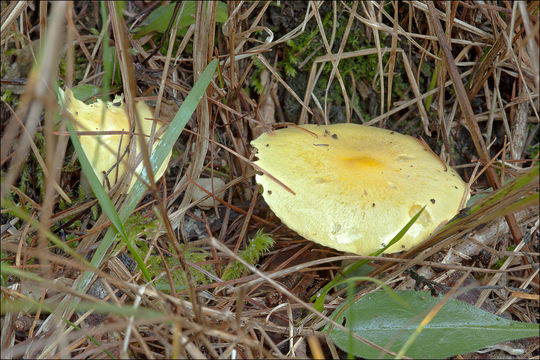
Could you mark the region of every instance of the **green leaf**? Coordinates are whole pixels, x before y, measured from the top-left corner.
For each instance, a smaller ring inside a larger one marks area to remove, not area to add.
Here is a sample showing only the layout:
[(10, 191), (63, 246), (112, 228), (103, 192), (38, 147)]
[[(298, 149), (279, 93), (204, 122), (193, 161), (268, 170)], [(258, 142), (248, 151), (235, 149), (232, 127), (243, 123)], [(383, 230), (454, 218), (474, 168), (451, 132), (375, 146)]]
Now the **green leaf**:
[(73, 88), (73, 94), (78, 100), (85, 101), (95, 96), (101, 92), (100, 88), (94, 85), (90, 84), (80, 84)]
[[(160, 33), (164, 33), (170, 22), (174, 12), (175, 2), (171, 2), (170, 4), (156, 8), (139, 27), (135, 28), (134, 32), (137, 38), (155, 31)], [(185, 1), (184, 8), (179, 22), (178, 29), (186, 28), (195, 22), (195, 1)], [(219, 2), (216, 14), (216, 23), (224, 23), (227, 19), (228, 15), (227, 12), (227, 6), (224, 2)], [(177, 32), (180, 37), (182, 32)]]
[[(491, 314), (459, 300), (450, 299), (424, 328), (404, 355), (413, 358), (445, 358), (470, 352), (505, 341), (538, 336), (539, 325), (508, 320)], [(429, 292), (399, 291), (398, 295), (409, 304), (407, 308), (383, 292), (370, 293), (351, 305), (341, 307), (336, 310), (338, 323), (345, 321), (345, 327), (385, 348), (398, 353), (408, 339), (415, 331), (428, 312), (440, 302), (441, 298), (430, 297)], [(325, 329), (338, 347), (358, 357), (373, 358), (384, 356), (378, 350), (358, 341), (350, 343), (348, 334), (327, 324)], [(354, 322), (349, 320), (354, 317)]]
[[(110, 39), (107, 25), (101, 25), (105, 27), (103, 33), (103, 49), (102, 56), (104, 75), (103, 74), (102, 86), (105, 94), (108, 94), (110, 88), (113, 84), (113, 79), (116, 84), (121, 84), (121, 76), (119, 66), (114, 66), (117, 59), (115, 55), (115, 48), (108, 44)], [(102, 24), (108, 24), (108, 9), (105, 1), (101, 1), (100, 6), (100, 11), (102, 20)], [(104, 101), (108, 101), (108, 96), (104, 95), (102, 99)]]
[(227, 7), (226, 3), (220, 1), (218, 4), (216, 14), (216, 23), (220, 23), (221, 24), (225, 23), (228, 18), (228, 14)]

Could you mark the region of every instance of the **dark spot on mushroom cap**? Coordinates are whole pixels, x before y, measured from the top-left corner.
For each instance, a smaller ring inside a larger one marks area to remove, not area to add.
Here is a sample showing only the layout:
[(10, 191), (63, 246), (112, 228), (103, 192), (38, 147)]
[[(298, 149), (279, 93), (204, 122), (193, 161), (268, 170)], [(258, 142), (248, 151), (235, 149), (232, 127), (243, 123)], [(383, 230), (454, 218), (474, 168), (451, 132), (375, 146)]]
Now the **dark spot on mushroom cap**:
[(269, 190), (266, 192), (270, 195), (273, 193), (271, 192), (273, 191)]
[(338, 139), (338, 135), (336, 134), (332, 134), (332, 138), (334, 139)]
[(375, 207), (376, 206), (375, 203), (372, 203), (372, 207)]
[(266, 147), (269, 147), (271, 145), (267, 144), (266, 143)]
[(456, 186), (453, 187), (456, 189), (458, 189), (458, 187)]
[(391, 130), (390, 134), (394, 134), (396, 132), (392, 131)]
[(114, 105), (112, 106), (116, 106), (117, 107), (121, 105), (121, 102), (116, 102), (112, 104)]
[(325, 135), (331, 134), (330, 133), (326, 128), (325, 130)]
[(402, 244), (401, 247), (402, 248), (404, 249), (405, 247), (406, 246)]
[(74, 112), (76, 113), (74, 114), (78, 116), (78, 112)]
[(431, 200), (430, 198), (431, 203), (434, 204), (435, 204), (436, 200), (432, 198)]

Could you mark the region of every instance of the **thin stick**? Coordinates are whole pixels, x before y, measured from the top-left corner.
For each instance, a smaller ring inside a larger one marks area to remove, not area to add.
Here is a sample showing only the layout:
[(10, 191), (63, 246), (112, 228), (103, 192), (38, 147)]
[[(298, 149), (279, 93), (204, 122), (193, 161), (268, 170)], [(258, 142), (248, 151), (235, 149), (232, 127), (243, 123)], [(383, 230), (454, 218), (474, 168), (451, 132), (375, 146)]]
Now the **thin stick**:
[[(436, 10), (433, 3), (428, 2), (429, 12), (431, 20), (433, 24), (443, 52), (446, 65), (453, 82), (461, 109), (468, 125), (471, 135), (473, 141), (478, 154), (483, 164), (489, 164), (490, 158), (486, 146), (479, 127), (474, 117), (474, 113), (455, 63), (439, 19), (436, 15)], [(523, 235), (519, 227), (513, 214), (507, 214), (505, 217), (511, 230), (513, 236), (516, 243), (519, 242)], [(494, 169), (489, 167), (486, 172), (491, 186), (495, 189), (500, 188), (500, 182)]]

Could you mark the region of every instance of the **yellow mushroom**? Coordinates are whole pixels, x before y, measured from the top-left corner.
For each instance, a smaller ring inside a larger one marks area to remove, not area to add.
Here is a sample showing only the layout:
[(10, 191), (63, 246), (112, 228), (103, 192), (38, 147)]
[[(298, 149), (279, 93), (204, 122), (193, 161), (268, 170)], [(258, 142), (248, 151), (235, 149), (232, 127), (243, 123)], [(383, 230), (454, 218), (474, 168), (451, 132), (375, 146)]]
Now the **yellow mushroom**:
[(400, 241), (387, 249), (385, 253), (399, 252), (410, 248), (426, 239), (439, 225), (448, 221), (458, 212), (468, 194), (465, 183), (453, 169), (447, 166), (427, 148), (414, 138), (391, 131), (374, 127), (352, 124), (336, 124), (327, 126), (304, 125), (299, 128), (291, 127), (264, 134), (250, 143), (258, 149), (256, 164), (291, 189), (293, 194), (268, 176), (263, 174), (256, 176), (256, 181), (263, 186), (263, 197), (276, 215), (290, 228), (305, 238), (338, 250), (363, 255), (368, 255), (389, 243), (393, 238), (422, 207), (426, 206), (425, 210)]
[[(112, 186), (119, 180), (127, 169), (129, 157), (128, 150), (130, 139), (130, 123), (122, 96), (116, 96), (112, 102), (104, 102), (99, 99), (94, 103), (88, 105), (74, 97), (73, 92), (68, 89), (64, 96), (66, 107), (76, 120), (73, 124), (76, 131), (81, 132), (89, 131), (94, 132), (103, 132), (104, 134), (96, 134), (78, 135), (83, 149), (91, 164), (96, 175), (104, 184), (107, 173), (107, 182)], [(142, 132), (146, 136), (146, 143), (150, 138), (153, 116), (147, 104), (143, 102), (136, 102), (136, 110), (142, 125)], [(171, 152), (155, 175), (156, 181), (161, 177), (167, 168)], [(137, 167), (136, 172), (140, 174), (142, 169), (142, 160)], [(156, 134), (164, 123), (158, 123), (155, 130)], [(133, 176), (129, 189), (133, 186), (137, 178)], [(136, 141), (137, 154), (140, 154), (139, 142)], [(153, 145), (152, 150), (156, 147), (159, 141), (157, 137)]]

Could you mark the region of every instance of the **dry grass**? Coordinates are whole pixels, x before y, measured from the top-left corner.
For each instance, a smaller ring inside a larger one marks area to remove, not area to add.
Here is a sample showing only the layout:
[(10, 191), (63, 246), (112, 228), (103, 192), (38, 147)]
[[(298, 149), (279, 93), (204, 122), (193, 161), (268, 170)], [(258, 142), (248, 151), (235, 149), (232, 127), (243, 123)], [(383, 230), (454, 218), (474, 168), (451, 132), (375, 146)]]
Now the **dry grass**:
[[(102, 85), (104, 33), (94, 34), (90, 28), (102, 29), (98, 2), (42, 3), (2, 2), (2, 151), (2, 201), (11, 196), (28, 216), (16, 216), (2, 205), (2, 263), (37, 276), (33, 278), (4, 275), (2, 282), (2, 305), (28, 299), (36, 304), (33, 311), (26, 308), (2, 312), (1, 346), (3, 358), (84, 358), (125, 357), (167, 358), (276, 357), (340, 356), (340, 352), (320, 330), (320, 324), (342, 300), (343, 292), (330, 293), (323, 314), (308, 305), (310, 295), (335, 276), (344, 257), (300, 238), (281, 225), (262, 201), (255, 181), (249, 140), (286, 122), (282, 104), (287, 95), (299, 104), (298, 124), (331, 122), (330, 83), (337, 81), (343, 100), (346, 121), (361, 122), (363, 110), (356, 107), (354, 99), (362, 96), (357, 73), (342, 75), (339, 66), (341, 60), (377, 54), (376, 76), (369, 86), (376, 105), (367, 124), (395, 129), (424, 138), (447, 163), (459, 169), (474, 195), (500, 189), (506, 181), (521, 176), (538, 164), (539, 90), (539, 40), (538, 2), (430, 2), (402, 2), (309, 3), (302, 14), (294, 14), (295, 5), (281, 2), (283, 11), (268, 3), (227, 2), (228, 20), (216, 26), (217, 2), (196, 2), (195, 22), (177, 39), (178, 22), (171, 23), (165, 36), (164, 54), (151, 52), (157, 45), (150, 35), (134, 39), (131, 32), (157, 5), (130, 2), (122, 15), (113, 3), (108, 4), (111, 44), (115, 49), (130, 118), (135, 122), (134, 98), (143, 98), (155, 102), (155, 118), (170, 117), (205, 67), (213, 58), (220, 58), (220, 68), (179, 141), (166, 178), (152, 185), (138, 210), (143, 219), (161, 219), (153, 234), (143, 239), (148, 245), (147, 259), (157, 252), (163, 258), (161, 273), (172, 287), (169, 291), (156, 290), (155, 282), (149, 283), (115, 251), (95, 270), (87, 262), (111, 223), (104, 213), (95, 218), (93, 198), (77, 199), (80, 171), (66, 170), (75, 163), (67, 138), (65, 122), (56, 123), (57, 101), (52, 88), (58, 76), (67, 87), (75, 82)], [(399, 256), (370, 258), (377, 269), (373, 274), (397, 289), (413, 288), (415, 281), (403, 272), (412, 266), (419, 275), (451, 287), (468, 271), (467, 287), (492, 286), (467, 297), (466, 301), (523, 322), (538, 322), (538, 279), (539, 225), (537, 204), (519, 203), (525, 196), (539, 192), (535, 182), (513, 191), (415, 249)], [(316, 39), (326, 54), (302, 54), (313, 59), (304, 84), (293, 84), (277, 65), (287, 43), (309, 29), (320, 29)], [(275, 248), (239, 279), (222, 281), (223, 271), (260, 227), (277, 239)], [(215, 201), (212, 209), (201, 211), (192, 197), (200, 177), (220, 177), (226, 182), (224, 197), (215, 197), (221, 189), (206, 191)], [(10, 49), (25, 49), (31, 62), (37, 54), (30, 50), (46, 41), (42, 57), (32, 71), (7, 72), (24, 64), (23, 56), (10, 55)], [(263, 95), (250, 95), (249, 86), (256, 58), (267, 70)], [(363, 31), (373, 46), (352, 51), (343, 50), (353, 31)], [(271, 16), (280, 13), (292, 26), (279, 37), (270, 29)], [(323, 100), (314, 91), (328, 62), (332, 67)], [(207, 251), (208, 257), (198, 264), (184, 256), (185, 246)], [(524, 350), (523, 357), (539, 356), (537, 340), (511, 345)], [(73, 245), (74, 254), (66, 253), (50, 242), (49, 231)], [(93, 287), (76, 290), (83, 271), (94, 271)], [(174, 271), (187, 273), (187, 289), (174, 289)], [(393, 89), (399, 77), (411, 85), (399, 99)], [(93, 306), (86, 311), (69, 307), (74, 296)], [(26, 179), (38, 176), (22, 172), (42, 170), (43, 185)], [(206, 271), (207, 281), (203, 285), (194, 278), (193, 270)], [(122, 205), (121, 189), (110, 195), (118, 210)], [(322, 19), (328, 12), (335, 21), (325, 28)], [(338, 24), (347, 24), (341, 39), (336, 36)], [(177, 265), (171, 268), (165, 257), (177, 257)], [(143, 163), (149, 164), (148, 152), (143, 152)], [(376, 288), (367, 286), (358, 297)], [(429, 67), (432, 78), (425, 75), (424, 68)], [(347, 77), (355, 86), (346, 87)], [(59, 200), (68, 204), (62, 211)]]

